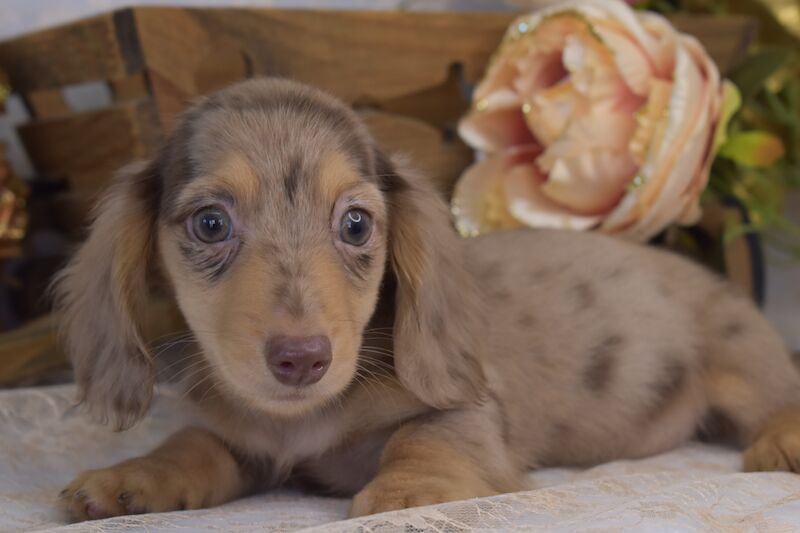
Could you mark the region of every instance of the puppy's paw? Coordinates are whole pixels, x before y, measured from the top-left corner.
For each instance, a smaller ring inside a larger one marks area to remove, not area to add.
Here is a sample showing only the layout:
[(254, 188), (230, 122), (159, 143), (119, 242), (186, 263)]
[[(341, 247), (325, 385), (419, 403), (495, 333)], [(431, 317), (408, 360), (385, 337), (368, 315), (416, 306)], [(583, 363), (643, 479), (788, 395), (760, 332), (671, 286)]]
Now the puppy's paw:
[(354, 497), (350, 512), (351, 517), (363, 516), (414, 507), (431, 505), (492, 495), (498, 493), (482, 483), (466, 483), (462, 480), (453, 478), (417, 476), (409, 476), (394, 472), (379, 475)]
[(800, 410), (794, 410), (782, 414), (772, 419), (751, 445), (745, 450), (743, 458), (744, 471), (787, 471), (800, 473)]
[(93, 520), (122, 515), (172, 511), (190, 508), (198, 508), (202, 506), (202, 497), (170, 461), (154, 457), (143, 457), (130, 460), (113, 467), (83, 472), (66, 487), (59, 495), (62, 506), (75, 520)]

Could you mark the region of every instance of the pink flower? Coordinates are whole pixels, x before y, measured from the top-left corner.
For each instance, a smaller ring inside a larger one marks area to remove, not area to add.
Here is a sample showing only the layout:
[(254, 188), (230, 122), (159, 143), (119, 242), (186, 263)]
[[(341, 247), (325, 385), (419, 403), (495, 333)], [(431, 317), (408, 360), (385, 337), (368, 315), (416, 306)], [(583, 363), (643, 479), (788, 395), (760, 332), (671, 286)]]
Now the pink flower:
[(461, 232), (470, 235), (519, 226), (592, 229), (645, 241), (673, 222), (694, 223), (700, 215), (699, 196), (706, 186), (710, 164), (716, 151), (715, 130), (724, 120), (720, 120), (723, 90), (717, 69), (701, 45), (692, 37), (678, 33), (664, 18), (652, 13), (635, 12), (622, 0), (581, 0), (568, 2), (518, 18), (508, 31), (485, 76), (476, 89), (472, 109), (459, 125), (460, 136), (478, 151), (478, 161), (463, 173), (454, 191), (453, 210)]

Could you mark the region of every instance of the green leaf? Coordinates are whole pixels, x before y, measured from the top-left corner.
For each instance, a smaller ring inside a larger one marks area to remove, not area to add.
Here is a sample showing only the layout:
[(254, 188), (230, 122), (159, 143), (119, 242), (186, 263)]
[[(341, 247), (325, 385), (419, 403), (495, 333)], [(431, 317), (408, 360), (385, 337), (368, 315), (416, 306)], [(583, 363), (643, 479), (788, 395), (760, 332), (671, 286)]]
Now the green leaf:
[(741, 165), (748, 167), (768, 167), (783, 157), (785, 152), (783, 144), (780, 138), (768, 132), (762, 131), (747, 131), (734, 134), (723, 144), (719, 151), (719, 155), (732, 160)]
[(761, 91), (767, 79), (791, 59), (792, 53), (791, 49), (778, 47), (765, 48), (746, 58), (738, 68), (731, 74), (730, 78), (737, 86), (741, 92), (742, 100), (747, 101), (751, 99)]
[(715, 130), (712, 151), (715, 152), (727, 141), (728, 135), (728, 127), (732, 117), (738, 111), (741, 106), (741, 95), (735, 84), (732, 83), (728, 80), (723, 80), (722, 89), (722, 101), (720, 111), (720, 116)]

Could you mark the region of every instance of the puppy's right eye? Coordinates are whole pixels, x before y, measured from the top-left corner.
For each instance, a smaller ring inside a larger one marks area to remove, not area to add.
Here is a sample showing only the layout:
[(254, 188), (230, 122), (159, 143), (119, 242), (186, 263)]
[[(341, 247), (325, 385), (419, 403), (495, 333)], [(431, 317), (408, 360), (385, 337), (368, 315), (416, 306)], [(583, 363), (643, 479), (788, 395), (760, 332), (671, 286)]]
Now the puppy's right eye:
[(340, 232), (340, 237), (342, 241), (353, 246), (360, 246), (364, 245), (371, 235), (372, 226), (370, 217), (364, 210), (358, 209), (350, 209), (344, 215), (341, 221)]
[(227, 240), (232, 236), (232, 225), (229, 215), (220, 207), (213, 206), (202, 208), (193, 215), (191, 227), (195, 237), (201, 241), (207, 243), (215, 243)]

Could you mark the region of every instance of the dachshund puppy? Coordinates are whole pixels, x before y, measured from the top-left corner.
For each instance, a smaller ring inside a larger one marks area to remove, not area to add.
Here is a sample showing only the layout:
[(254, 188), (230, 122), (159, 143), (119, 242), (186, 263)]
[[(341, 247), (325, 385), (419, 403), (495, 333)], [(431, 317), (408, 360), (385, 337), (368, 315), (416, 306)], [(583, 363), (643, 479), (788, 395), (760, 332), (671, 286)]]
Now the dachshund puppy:
[(712, 419), (726, 421), (743, 447), (745, 470), (800, 470), (800, 378), (780, 337), (747, 299), (705, 270), (672, 254), (596, 234), (541, 230), (508, 231), (462, 240), (451, 227), (447, 205), (424, 180), (383, 154), (352, 110), (329, 96), (288, 80), (262, 79), (243, 82), (204, 99), (187, 112), (153, 160), (124, 170), (99, 203), (89, 238), (55, 282), (56, 301), (83, 400), (98, 417), (126, 429), (148, 412), (159, 360), (142, 334), (147, 298), (159, 279), (179, 308), (199, 350), (188, 374), (187, 392), (207, 416), (206, 426), (181, 430), (148, 455), (80, 474), (62, 493), (61, 501), (76, 519), (209, 507), (290, 481), (303, 482), (329, 494), (354, 494), (352, 516), (520, 490), (530, 469), (548, 465), (584, 465), (663, 452), (691, 438)]

